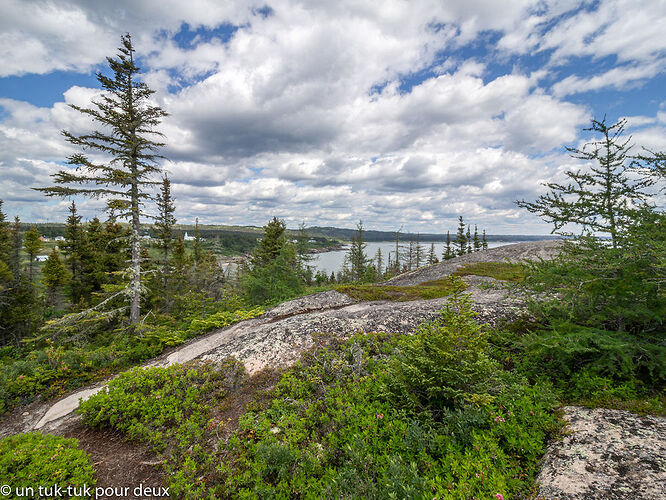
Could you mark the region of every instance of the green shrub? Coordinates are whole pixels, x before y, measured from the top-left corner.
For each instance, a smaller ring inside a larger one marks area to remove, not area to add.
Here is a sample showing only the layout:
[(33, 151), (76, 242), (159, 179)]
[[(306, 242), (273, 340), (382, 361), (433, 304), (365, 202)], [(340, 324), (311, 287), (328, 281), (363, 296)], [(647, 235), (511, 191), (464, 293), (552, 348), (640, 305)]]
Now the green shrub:
[(252, 269), (245, 272), (242, 276), (241, 281), (248, 301), (253, 305), (270, 304), (278, 303), (300, 295), (305, 289), (296, 267), (296, 255), (293, 246), (284, 244), (277, 255), (264, 265), (256, 263)]
[(487, 335), (483, 326), (478, 325), (474, 319), (476, 315), (470, 308), (471, 301), (468, 296), (457, 295), (448, 302), (440, 320), (423, 324), (413, 336), (404, 339), (397, 354), (389, 364), (386, 380), (386, 395), (395, 406), (405, 408), (415, 413), (427, 411), (437, 416), (446, 409), (458, 408), (470, 405), (483, 405), (493, 400), (489, 392), (494, 386), (493, 374), (499, 370), (498, 364), (487, 356)]
[[(16, 492), (16, 488), (24, 489), (30, 487), (34, 489), (34, 495), (16, 495), (25, 498), (43, 498), (38, 495), (38, 486), (49, 487), (56, 485), (66, 488), (68, 486), (76, 487), (93, 486), (95, 482), (93, 468), (86, 453), (78, 448), (78, 440), (33, 432), (8, 437), (0, 440), (0, 484), (10, 485)], [(80, 495), (72, 498), (85, 498)]]
[(218, 302), (201, 294), (192, 293), (187, 295), (190, 299), (187, 317), (180, 319), (164, 315), (153, 318), (154, 322), (145, 324), (134, 330), (123, 328), (112, 329), (96, 335), (93, 342), (89, 340), (78, 346), (61, 338), (55, 342), (48, 338), (42, 341), (42, 347), (36, 347), (37, 341), (31, 342), (30, 348), (0, 350), (0, 415), (17, 403), (28, 402), (31, 397), (40, 393), (46, 397), (57, 397), (70, 390), (107, 376), (118, 370), (140, 363), (157, 355), (167, 346), (179, 345), (188, 339), (216, 328), (220, 328), (243, 320), (259, 316), (264, 312), (261, 308), (243, 309), (237, 295), (229, 294)]
[(227, 394), (228, 390), (240, 384), (245, 375), (243, 364), (230, 358), (218, 365), (193, 363), (166, 367), (136, 368), (123, 373), (108, 383), (107, 391), (101, 391), (81, 403), (78, 412), (82, 414), (85, 423), (94, 426), (111, 426), (124, 432), (131, 438), (151, 443), (157, 450), (164, 450), (173, 439), (184, 446), (202, 436), (208, 416), (207, 410), (212, 401), (219, 401)]
[(561, 387), (567, 389), (568, 394), (573, 398), (589, 395), (594, 385), (591, 380), (596, 379), (601, 386), (609, 385), (601, 380), (611, 381), (613, 385), (627, 383), (634, 387), (638, 384), (653, 389), (662, 389), (666, 384), (666, 349), (664, 345), (637, 338), (632, 335), (581, 326), (566, 322), (553, 324), (549, 329), (523, 336), (518, 342), (522, 350), (521, 369), (534, 379), (541, 377), (548, 377)]
[[(429, 419), (427, 414), (412, 415), (397, 398), (384, 398), (394, 356), (404, 356), (406, 344), (412, 345), (412, 338), (372, 334), (356, 336), (344, 342), (333, 340), (319, 344), (281, 378), (272, 400), (265, 407), (246, 413), (240, 421), (238, 430), (222, 453), (215, 475), (200, 468), (198, 474), (218, 477), (208, 485), (215, 496), (278, 498), (294, 497), (333, 498), (494, 498), (498, 492), (504, 495), (527, 495), (548, 439), (560, 427), (551, 409), (557, 402), (548, 386), (531, 387), (524, 379), (508, 373), (495, 377), (496, 385), (492, 400), (481, 407), (473, 406), (461, 395), (462, 405), (453, 409), (439, 404), (438, 420)], [(474, 329), (463, 319), (456, 321), (451, 309), (446, 328), (468, 332)], [(469, 347), (476, 354), (462, 355), (463, 361), (478, 360), (483, 343), (477, 339), (478, 349)], [(420, 387), (416, 379), (409, 388), (426, 395), (429, 387)], [(481, 375), (473, 393), (481, 396)], [(464, 317), (465, 302), (460, 303)], [(483, 366), (478, 373), (487, 373)]]
[(617, 248), (610, 246), (608, 242), (591, 237), (580, 237), (574, 242), (566, 242), (558, 259), (530, 263), (528, 275), (523, 284), (532, 292), (545, 293), (533, 302), (533, 313), (545, 320), (570, 321), (584, 326), (628, 333), (663, 341), (666, 318), (666, 215), (647, 212), (630, 227), (627, 233), (622, 235)]

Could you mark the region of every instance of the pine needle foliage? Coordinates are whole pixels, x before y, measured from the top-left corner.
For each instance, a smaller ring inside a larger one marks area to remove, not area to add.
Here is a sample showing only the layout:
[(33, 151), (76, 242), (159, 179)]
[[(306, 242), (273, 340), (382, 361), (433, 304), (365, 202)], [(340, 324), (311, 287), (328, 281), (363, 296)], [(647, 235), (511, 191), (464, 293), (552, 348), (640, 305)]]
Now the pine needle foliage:
[(565, 172), (569, 184), (545, 183), (550, 192), (537, 198), (536, 202), (516, 201), (517, 205), (537, 215), (554, 226), (552, 233), (571, 236), (571, 232), (565, 230), (567, 225), (572, 224), (581, 227), (583, 232), (610, 236), (613, 247), (617, 247), (621, 234), (634, 220), (637, 212), (650, 196), (645, 190), (654, 184), (654, 178), (633, 175), (635, 167), (629, 154), (631, 147), (631, 137), (623, 139), (623, 135), (626, 125), (626, 120), (620, 120), (612, 125), (606, 125), (605, 118), (601, 121), (592, 120), (591, 128), (584, 129), (601, 135), (600, 139), (587, 143), (581, 148), (567, 148), (573, 158), (589, 161), (586, 169)]
[(102, 157), (107, 157), (109, 161), (93, 160), (82, 153), (75, 153), (68, 158), (68, 164), (75, 169), (62, 170), (53, 175), (56, 187), (35, 188), (49, 196), (60, 197), (78, 195), (106, 199), (109, 205), (118, 211), (118, 216), (130, 219), (132, 228), (131, 242), (132, 256), (130, 290), (131, 299), (130, 320), (133, 324), (139, 321), (141, 280), (140, 217), (145, 214), (143, 208), (145, 201), (153, 199), (149, 187), (160, 182), (152, 180), (161, 170), (157, 162), (164, 157), (157, 153), (164, 143), (159, 141), (163, 135), (155, 129), (167, 113), (158, 106), (151, 103), (150, 98), (154, 91), (138, 79), (140, 69), (135, 63), (134, 55), (135, 51), (129, 33), (121, 37), (121, 46), (118, 50), (117, 58), (106, 58), (114, 77), (97, 74), (97, 78), (104, 91), (101, 98), (92, 102), (93, 107), (70, 106), (100, 125), (102, 129), (79, 135), (66, 131), (61, 131), (67, 141), (83, 150), (88, 150)]

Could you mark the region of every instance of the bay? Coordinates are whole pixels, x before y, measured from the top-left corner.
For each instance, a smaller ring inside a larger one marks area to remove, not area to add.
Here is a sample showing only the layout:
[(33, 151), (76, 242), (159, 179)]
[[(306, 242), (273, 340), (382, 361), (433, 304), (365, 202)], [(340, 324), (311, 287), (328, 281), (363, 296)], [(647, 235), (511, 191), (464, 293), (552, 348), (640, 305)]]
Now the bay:
[[(337, 272), (341, 270), (349, 248), (347, 245), (345, 249), (319, 253), (310, 255), (314, 258), (308, 264), (314, 267), (315, 271), (321, 271), (329, 275), (333, 272)], [(378, 249), (381, 249), (384, 268), (387, 265), (390, 254), (391, 260), (395, 260), (395, 241), (384, 241), (382, 242), (370, 242), (366, 243), (365, 254), (371, 259), (375, 259)], [(424, 254), (424, 261), (426, 261), (431, 248), (431, 244), (434, 243), (435, 254), (440, 261), (446, 245), (444, 241), (438, 242), (426, 242), (421, 244)], [(488, 243), (488, 248), (493, 248), (510, 244), (518, 243), (521, 241), (493, 241)], [(408, 252), (408, 241), (405, 245), (401, 244), (400, 252), (401, 256)]]

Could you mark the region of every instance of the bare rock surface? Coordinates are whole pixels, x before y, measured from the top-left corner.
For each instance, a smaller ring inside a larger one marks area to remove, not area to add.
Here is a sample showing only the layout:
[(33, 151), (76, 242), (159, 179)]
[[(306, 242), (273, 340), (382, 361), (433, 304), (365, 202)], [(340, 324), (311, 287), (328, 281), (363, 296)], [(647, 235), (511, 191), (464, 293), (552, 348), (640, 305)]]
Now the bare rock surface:
[(404, 286), (415, 285), (428, 281), (441, 279), (449, 275), (465, 265), (478, 262), (507, 262), (516, 263), (531, 260), (535, 261), (541, 259), (546, 260), (551, 259), (559, 254), (562, 244), (561, 240), (546, 240), (542, 241), (520, 243), (498, 247), (461, 256), (397, 276), (385, 283), (391, 285)]
[(572, 406), (563, 408), (565, 418), (569, 423), (569, 434), (549, 447), (545, 457), (542, 469), (537, 479), (540, 484), (539, 497), (551, 500), (582, 500), (593, 499), (616, 500), (626, 499), (639, 500), (666, 499), (666, 418), (639, 416), (622, 410), (592, 409)]

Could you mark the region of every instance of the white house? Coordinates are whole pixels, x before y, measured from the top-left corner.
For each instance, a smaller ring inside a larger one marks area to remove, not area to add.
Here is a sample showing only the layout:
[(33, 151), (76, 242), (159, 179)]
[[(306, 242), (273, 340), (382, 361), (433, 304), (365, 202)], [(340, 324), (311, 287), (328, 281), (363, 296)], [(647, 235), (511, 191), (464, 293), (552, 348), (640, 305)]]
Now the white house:
[(187, 232), (185, 232), (184, 238), (183, 236), (184, 241), (192, 241), (196, 239), (194, 236), (189, 236)]

